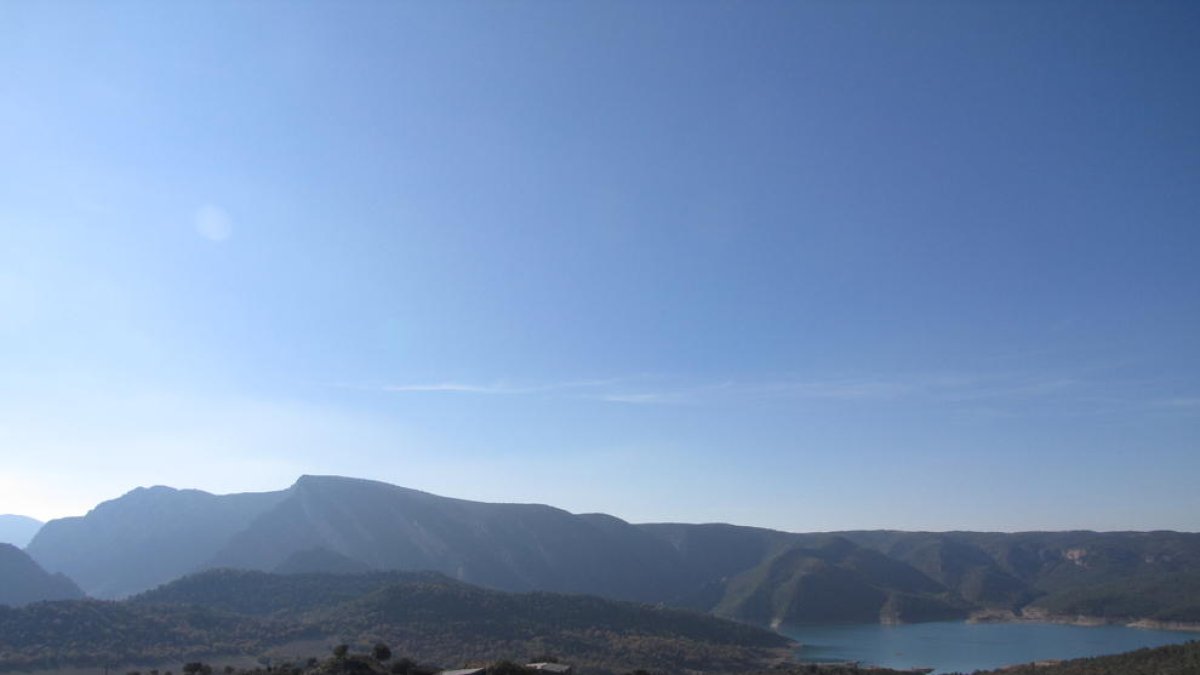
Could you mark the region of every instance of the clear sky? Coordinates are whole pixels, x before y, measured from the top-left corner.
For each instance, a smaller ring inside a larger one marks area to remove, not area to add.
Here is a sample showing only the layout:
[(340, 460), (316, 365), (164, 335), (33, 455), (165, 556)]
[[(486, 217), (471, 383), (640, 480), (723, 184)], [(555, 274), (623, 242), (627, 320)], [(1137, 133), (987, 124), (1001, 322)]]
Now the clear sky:
[(5, 2), (0, 5), (0, 513), (70, 516), (139, 485), (163, 484), (222, 492), (284, 488), (305, 472), (360, 476), (469, 499), (540, 502), (640, 521), (722, 521), (790, 529), (1200, 529), (1200, 3), (1186, 2)]

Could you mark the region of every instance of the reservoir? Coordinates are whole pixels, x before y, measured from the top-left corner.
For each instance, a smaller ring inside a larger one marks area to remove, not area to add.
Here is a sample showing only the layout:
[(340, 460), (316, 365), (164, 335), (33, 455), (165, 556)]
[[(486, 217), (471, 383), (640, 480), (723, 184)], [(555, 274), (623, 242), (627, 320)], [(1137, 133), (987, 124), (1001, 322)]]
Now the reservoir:
[(1200, 639), (1200, 634), (1113, 626), (1092, 627), (1034, 623), (995, 623), (933, 622), (901, 625), (878, 624), (781, 626), (779, 632), (801, 643), (799, 659), (808, 662), (839, 662), (852, 661), (893, 668), (935, 668), (934, 673), (969, 672), (1035, 661), (1104, 655)]

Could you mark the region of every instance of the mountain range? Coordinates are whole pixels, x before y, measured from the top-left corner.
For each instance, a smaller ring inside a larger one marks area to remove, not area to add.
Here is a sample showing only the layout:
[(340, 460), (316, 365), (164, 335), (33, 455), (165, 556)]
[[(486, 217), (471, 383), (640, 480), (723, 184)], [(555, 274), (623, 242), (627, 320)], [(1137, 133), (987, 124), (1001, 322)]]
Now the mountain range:
[[(1200, 534), (1171, 532), (1047, 532), (1013, 533), (868, 531), (804, 534), (722, 524), (632, 524), (604, 514), (574, 514), (545, 505), (481, 503), (444, 497), (379, 482), (337, 477), (305, 476), (285, 491), (221, 496), (163, 487), (141, 488), (96, 507), (85, 516), (47, 522), (29, 544), (26, 552), (47, 570), (71, 577), (93, 598), (124, 598), (200, 570), (226, 568), (288, 573), (424, 570), (497, 590), (578, 593), (687, 608), (759, 624), (843, 621), (898, 622), (962, 618), (979, 611), (1085, 614), (1107, 618), (1200, 621), (1200, 592), (1173, 594), (1165, 590), (1182, 579), (1191, 590), (1200, 571)], [(1152, 601), (1131, 601), (1147, 592)]]

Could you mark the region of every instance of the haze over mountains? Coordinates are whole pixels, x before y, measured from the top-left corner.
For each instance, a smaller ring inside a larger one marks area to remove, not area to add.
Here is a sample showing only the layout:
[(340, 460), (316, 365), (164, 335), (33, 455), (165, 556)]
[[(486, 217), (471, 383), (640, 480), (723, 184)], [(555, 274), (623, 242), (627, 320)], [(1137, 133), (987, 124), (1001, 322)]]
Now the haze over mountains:
[[(752, 622), (909, 621), (962, 618), (979, 609), (1200, 622), (1200, 594), (1166, 592), (1178, 583), (1190, 584), (1200, 571), (1200, 535), (1188, 533), (916, 533), (883, 531), (804, 534), (718, 524), (631, 524), (608, 515), (570, 513), (545, 505), (480, 503), (443, 497), (378, 482), (346, 478), (306, 476), (280, 492), (218, 496), (194, 490), (144, 487), (98, 506), (85, 516), (48, 522), (26, 549), (47, 571), (69, 575), (92, 597), (115, 598), (135, 594), (193, 572), (215, 568), (301, 573), (381, 570), (436, 571), (461, 581), (506, 591), (556, 591), (673, 605)], [(1148, 592), (1150, 600), (1130, 601)]]
[(24, 548), (43, 525), (41, 521), (26, 516), (10, 514), (0, 514), (0, 543), (11, 544), (19, 548)]

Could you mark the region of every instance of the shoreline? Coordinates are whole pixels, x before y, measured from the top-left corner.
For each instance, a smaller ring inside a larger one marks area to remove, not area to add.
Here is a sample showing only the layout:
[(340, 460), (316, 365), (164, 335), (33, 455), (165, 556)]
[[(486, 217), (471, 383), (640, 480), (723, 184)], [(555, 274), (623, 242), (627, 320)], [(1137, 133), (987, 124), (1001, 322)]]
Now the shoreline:
[(964, 620), (968, 623), (1035, 623), (1069, 625), (1089, 627), (1110, 626), (1122, 626), (1141, 629), (1180, 632), (1200, 633), (1200, 622), (1188, 622), (1164, 621), (1147, 618), (1125, 617), (1100, 617), (1084, 615), (1056, 615), (1034, 609), (1030, 609), (1018, 614), (1009, 610), (980, 610), (972, 613)]
[[(1007, 610), (977, 610), (964, 618), (946, 621), (914, 622), (900, 625), (917, 626), (924, 623), (983, 624), (997, 624), (1058, 625), (1088, 627), (1110, 626), (1170, 632), (1178, 634), (1178, 639), (1167, 639), (1168, 643), (1188, 643), (1200, 639), (1200, 623), (1188, 622), (1169, 622), (1146, 619), (1059, 615), (1027, 610), (1020, 614)], [(793, 663), (804, 666), (825, 667), (855, 663), (862, 668), (880, 668), (902, 673), (928, 673), (929, 664), (911, 665), (907, 664), (886, 666), (875, 662), (865, 652), (859, 660), (851, 658), (826, 659), (818, 654), (807, 655), (804, 650), (811, 645), (797, 636), (790, 635), (781, 629), (803, 629), (803, 625), (785, 624), (773, 621), (772, 628), (795, 642)], [(1030, 664), (1047, 665), (1075, 658), (1092, 658), (1088, 655), (1030, 660), (1019, 659), (984, 669), (1000, 671)], [(1143, 647), (1134, 646), (1115, 652), (1101, 652), (1095, 656), (1107, 656), (1136, 650)], [(848, 626), (887, 626), (888, 621), (869, 624), (838, 624)], [(815, 626), (827, 626), (831, 624), (811, 624)], [(936, 670), (941, 666), (933, 666), (931, 670)], [(1160, 638), (1145, 638), (1151, 641)], [(848, 656), (839, 652), (840, 657)]]

